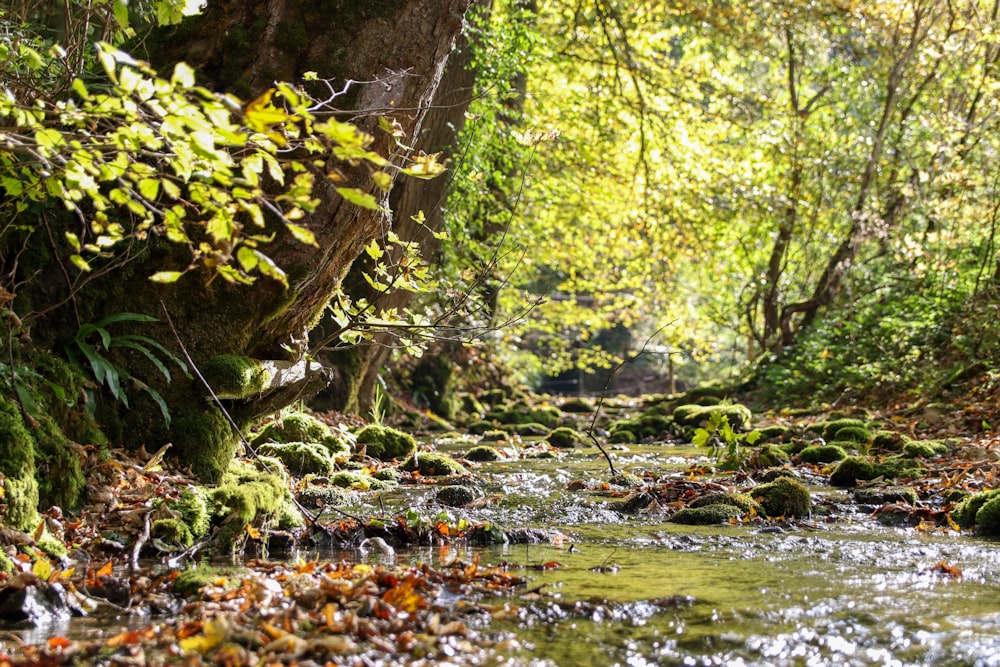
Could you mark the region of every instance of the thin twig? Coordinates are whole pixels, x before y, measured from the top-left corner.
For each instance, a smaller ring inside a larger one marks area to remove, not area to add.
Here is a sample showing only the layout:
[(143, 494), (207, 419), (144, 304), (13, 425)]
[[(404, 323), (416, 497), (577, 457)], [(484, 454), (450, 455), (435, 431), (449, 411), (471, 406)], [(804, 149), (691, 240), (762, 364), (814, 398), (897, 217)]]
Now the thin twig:
[(600, 443), (595, 434), (596, 423), (614, 377), (625, 365), (634, 361), (646, 353), (646, 349), (650, 342), (665, 329), (676, 322), (671, 321), (659, 328), (648, 337), (638, 351), (615, 366), (608, 376), (601, 394), (595, 407), (591, 422), (586, 432), (589, 437), (602, 453), (607, 461), (613, 477), (618, 475), (610, 455)]

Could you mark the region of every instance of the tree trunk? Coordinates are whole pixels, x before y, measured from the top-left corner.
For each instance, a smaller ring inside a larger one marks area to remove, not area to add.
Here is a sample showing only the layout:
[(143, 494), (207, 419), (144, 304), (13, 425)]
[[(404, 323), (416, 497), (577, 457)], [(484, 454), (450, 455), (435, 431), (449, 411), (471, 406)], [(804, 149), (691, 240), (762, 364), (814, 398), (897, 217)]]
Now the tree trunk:
[[(252, 99), (280, 80), (297, 81), (305, 71), (314, 71), (349, 91), (333, 101), (353, 123), (377, 138), (371, 149), (390, 158), (390, 137), (377, 129), (380, 115), (393, 118), (408, 138), (417, 137), (468, 9), (469, 0), (375, 0), (371, 1), (253, 0), (242, 3), (211, 1), (204, 13), (154, 37), (155, 65), (166, 72), (171, 62), (184, 60), (198, 69), (204, 85)], [(318, 178), (314, 194), (320, 205), (300, 223), (316, 235), (316, 247), (300, 243), (280, 228), (265, 252), (288, 274), (288, 289), (263, 276), (249, 287), (208, 280), (208, 273), (189, 272), (176, 283), (162, 287), (145, 279), (156, 270), (183, 269), (191, 259), (185, 248), (172, 248), (154, 238), (132, 264), (92, 283), (75, 301), (87, 305), (86, 321), (114, 312), (141, 312), (161, 319), (157, 325), (144, 325), (142, 333), (191, 358), (196, 368), (218, 369), (219, 355), (285, 362), (271, 365), (271, 382), (249, 395), (227, 395), (225, 409), (241, 427), (325, 385), (321, 374), (301, 360), (308, 328), (313, 325), (364, 247), (394, 224), (390, 216), (346, 202), (327, 178)], [(169, 429), (151, 400), (141, 401), (138, 391), (129, 411), (116, 404), (103, 418), (114, 436), (114, 421), (123, 444), (155, 448), (169, 440), (175, 446), (170, 452), (205, 480), (216, 480), (229, 464), (239, 438), (196, 372), (194, 378), (175, 377), (169, 385), (156, 387), (168, 402), (173, 419)], [(362, 169), (347, 169), (345, 186), (361, 188), (389, 203)], [(280, 377), (293, 377), (288, 386), (274, 380)], [(62, 313), (63, 327), (76, 318)]]

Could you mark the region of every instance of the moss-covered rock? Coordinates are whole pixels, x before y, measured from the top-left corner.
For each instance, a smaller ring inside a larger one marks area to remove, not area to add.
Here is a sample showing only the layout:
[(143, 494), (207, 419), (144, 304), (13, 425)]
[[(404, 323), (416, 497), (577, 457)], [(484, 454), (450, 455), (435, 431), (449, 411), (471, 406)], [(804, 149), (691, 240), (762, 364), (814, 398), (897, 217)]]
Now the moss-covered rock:
[(645, 484), (645, 480), (641, 477), (631, 472), (624, 471), (612, 476), (609, 480), (609, 484), (626, 488), (635, 488), (643, 486)]
[(919, 498), (915, 490), (907, 486), (893, 485), (879, 485), (856, 488), (853, 494), (855, 501), (862, 504), (877, 505), (888, 503), (907, 503), (913, 506), (918, 502)]
[(504, 457), (500, 451), (493, 447), (485, 445), (479, 445), (469, 449), (464, 458), (470, 461), (476, 461), (481, 462), (502, 460)]
[(180, 513), (184, 522), (195, 537), (202, 537), (208, 533), (210, 526), (210, 517), (206, 491), (200, 487), (187, 487), (176, 500), (169, 504), (172, 510)]
[(758, 429), (761, 435), (759, 442), (763, 443), (784, 441), (790, 438), (794, 431), (788, 427), (777, 425), (773, 425)]
[(715, 504), (722, 504), (731, 505), (740, 509), (743, 515), (752, 511), (758, 514), (763, 514), (763, 509), (759, 503), (748, 494), (735, 492), (713, 492), (701, 496), (688, 504), (688, 507), (695, 508), (707, 506)]
[(220, 481), (234, 458), (238, 439), (224, 414), (217, 407), (209, 405), (199, 410), (194, 410), (178, 415), (173, 419), (171, 427), (171, 437), (178, 457), (182, 464), (189, 466), (193, 473), (201, 480), (208, 483), (216, 483)]
[[(961, 501), (951, 513), (952, 518), (963, 528), (970, 528), (977, 526), (986, 534), (1000, 534), (1000, 489), (993, 489), (975, 493)], [(989, 509), (984, 512), (988, 505)]]
[(830, 463), (844, 460), (848, 455), (843, 446), (836, 444), (831, 444), (827, 445), (816, 445), (804, 448), (799, 452), (797, 456), (800, 461), (813, 464)]
[(868, 429), (862, 426), (847, 426), (839, 429), (834, 433), (832, 441), (843, 441), (861, 444), (866, 444), (871, 438), (871, 434)]
[(872, 450), (887, 451), (901, 451), (906, 442), (910, 442), (910, 438), (904, 434), (886, 429), (876, 430), (872, 437), (871, 446)]
[(335, 465), (328, 449), (320, 443), (302, 442), (277, 443), (272, 442), (259, 444), (257, 450), (258, 454), (273, 457), (281, 461), (285, 468), (294, 475), (299, 476), (310, 474), (328, 475), (334, 471)]
[(558, 427), (550, 432), (546, 439), (551, 446), (559, 448), (572, 448), (582, 444), (583, 439), (580, 433), (574, 429), (569, 427)]
[(528, 422), (530, 423), (508, 425), (508, 428), (518, 435), (528, 437), (538, 437), (543, 436), (549, 433), (551, 429), (547, 426), (538, 422)]
[(0, 395), (0, 471), (3, 475), (4, 496), (3, 501), (7, 506), (3, 516), (3, 524), (19, 530), (32, 531), (38, 524), (38, 515), (39, 491), (36, 479), (35, 446), (34, 440), (26, 428), (18, 407), (15, 403)]
[(199, 366), (199, 370), (215, 394), (222, 399), (241, 399), (250, 397), (263, 391), (271, 380), (270, 373), (256, 360), (245, 356), (230, 354), (212, 356)]
[(608, 442), (614, 444), (629, 444), (636, 443), (637, 439), (634, 433), (629, 430), (624, 429), (622, 430), (617, 430), (609, 434), (608, 438)]
[(790, 462), (790, 457), (788, 453), (780, 447), (773, 444), (766, 444), (757, 449), (757, 461), (762, 468), (767, 468), (781, 466)]
[(571, 413), (592, 413), (596, 407), (591, 399), (581, 397), (575, 397), (564, 400), (560, 407), (564, 412)]
[(151, 536), (167, 546), (179, 549), (190, 548), (194, 543), (194, 536), (191, 530), (185, 522), (179, 518), (164, 518), (154, 521), (151, 527)]
[(913, 457), (929, 458), (934, 456), (937, 452), (933, 444), (925, 441), (911, 441), (905, 443), (903, 447), (903, 453), (908, 456)]
[(371, 424), (362, 428), (356, 435), (357, 443), (365, 446), (367, 455), (383, 461), (390, 461), (403, 458), (410, 455), (416, 451), (416, 439), (411, 435), (391, 427), (377, 424)]
[(400, 466), (404, 470), (410, 472), (418, 472), (423, 476), (445, 476), (466, 474), (467, 470), (458, 462), (446, 455), (432, 452), (415, 452)]
[(483, 496), (482, 492), (478, 489), (474, 487), (465, 485), (448, 485), (440, 488), (435, 497), (438, 502), (442, 504), (454, 507), (461, 507), (467, 505)]
[(501, 430), (492, 430), (481, 434), (480, 439), (481, 442), (504, 442), (510, 439), (510, 435), (507, 431)]
[(727, 523), (732, 519), (737, 519), (745, 513), (739, 508), (730, 504), (711, 504), (706, 506), (696, 507), (686, 507), (679, 510), (670, 518), (671, 522), (687, 525), (711, 525), (723, 523)]
[(236, 461), (223, 478), (221, 484), (210, 491), (209, 500), (214, 515), (222, 518), (220, 528), (213, 539), (220, 549), (230, 549), (244, 533), (245, 527), (259, 520), (277, 523), (280, 528), (303, 524), (302, 517), (295, 508), (283, 479), (278, 475), (260, 472), (251, 466)]
[(853, 418), (841, 418), (815, 424), (809, 429), (815, 431), (817, 428), (822, 427), (822, 436), (828, 440), (833, 440), (837, 432), (844, 428), (867, 428), (865, 421)]
[(686, 427), (698, 427), (707, 425), (711, 417), (716, 414), (726, 417), (731, 427), (737, 431), (749, 427), (752, 419), (752, 413), (746, 406), (739, 404), (723, 404), (706, 406), (694, 404), (687, 404), (676, 407), (671, 415), (676, 423)]
[(841, 461), (831, 475), (830, 482), (833, 485), (839, 487), (850, 487), (855, 485), (859, 481), (865, 481), (873, 479), (878, 476), (875, 465), (866, 458), (859, 456), (849, 456)]
[(811, 509), (811, 499), (807, 488), (800, 482), (789, 477), (780, 477), (774, 481), (756, 486), (749, 493), (763, 508), (766, 515), (772, 517), (790, 516), (799, 517), (807, 516)]
[(467, 426), (466, 431), (473, 435), (482, 435), (488, 432), (497, 430), (494, 422), (485, 420), (478, 420)]
[(385, 480), (357, 471), (339, 471), (330, 477), (330, 483), (337, 487), (344, 488), (348, 488), (361, 491), (381, 491), (388, 490), (396, 486), (398, 482), (391, 480)]
[(350, 453), (350, 447), (346, 440), (334, 434), (329, 426), (310, 414), (298, 412), (285, 415), (280, 419), (266, 425), (252, 441), (256, 445), (264, 442), (287, 443), (314, 443), (323, 445), (333, 457), (345, 456)]

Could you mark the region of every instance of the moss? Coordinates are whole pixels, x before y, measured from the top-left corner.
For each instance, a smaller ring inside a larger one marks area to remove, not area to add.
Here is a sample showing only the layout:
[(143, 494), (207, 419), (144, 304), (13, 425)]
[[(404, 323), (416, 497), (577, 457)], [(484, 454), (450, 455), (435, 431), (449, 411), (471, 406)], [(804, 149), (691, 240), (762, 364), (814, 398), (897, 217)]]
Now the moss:
[(714, 414), (727, 417), (729, 425), (735, 430), (739, 430), (749, 426), (752, 419), (752, 413), (746, 406), (738, 404), (724, 405), (713, 405), (705, 406), (694, 404), (687, 404), (676, 407), (672, 415), (675, 422), (683, 426), (692, 427), (697, 427), (706, 425)]
[(62, 541), (51, 534), (46, 527), (36, 541), (36, 546), (49, 557), (58, 559), (66, 557), (68, 553), (67, 547)]
[(470, 417), (478, 418), (486, 412), (486, 408), (484, 404), (472, 394), (462, 394), (460, 397), (460, 409), (467, 416), (466, 419)]
[(375, 424), (371, 424), (361, 429), (356, 435), (358, 445), (365, 445), (367, 455), (383, 461), (390, 461), (394, 459), (401, 459), (413, 453), (416, 449), (416, 442), (412, 435), (393, 428)]
[(225, 576), (225, 571), (218, 568), (205, 566), (199, 566), (182, 571), (174, 580), (172, 588), (174, 593), (180, 596), (187, 596), (197, 593), (206, 586), (214, 584)]
[(760, 503), (767, 516), (774, 517), (789, 516), (800, 517), (807, 516), (811, 509), (811, 499), (807, 488), (800, 482), (789, 477), (780, 477), (772, 482), (758, 485), (750, 491), (750, 495)]
[(396, 484), (400, 482), (402, 477), (401, 473), (394, 467), (388, 467), (384, 468), (381, 468), (371, 473), (372, 477), (379, 480)]
[(288, 443), (264, 443), (258, 446), (257, 453), (266, 456), (272, 456), (281, 461), (288, 470), (294, 475), (318, 474), (325, 475), (332, 473), (334, 469), (334, 462), (327, 448), (318, 443), (292, 442)]
[(848, 454), (842, 446), (837, 444), (832, 444), (828, 445), (820, 445), (807, 447), (798, 453), (798, 459), (803, 462), (816, 464), (837, 462), (847, 458)]
[(200, 487), (187, 487), (176, 500), (170, 503), (170, 507), (181, 514), (182, 519), (194, 536), (201, 537), (207, 534), (210, 527), (210, 517), (206, 500), (206, 492)]
[(615, 444), (627, 444), (636, 443), (637, 441), (636, 437), (632, 431), (623, 429), (624, 430), (618, 430), (611, 432), (608, 438), (608, 442)]
[(773, 444), (765, 444), (758, 449), (758, 461), (761, 467), (768, 468), (783, 465), (791, 461), (789, 454), (779, 447)]
[(576, 430), (569, 427), (558, 427), (549, 434), (546, 439), (551, 446), (559, 448), (572, 448), (582, 443), (582, 437)]
[(831, 475), (830, 482), (833, 485), (839, 487), (848, 487), (853, 486), (859, 481), (865, 481), (873, 479), (878, 476), (875, 465), (870, 461), (863, 457), (859, 456), (849, 456), (841, 461)]
[(670, 520), (675, 523), (687, 525), (711, 525), (723, 523), (729, 523), (730, 519), (738, 519), (743, 513), (738, 507), (728, 504), (712, 504), (700, 507), (686, 507), (677, 511)]
[(39, 487), (36, 478), (35, 453), (35, 442), (26, 428), (17, 405), (0, 395), (0, 471), (3, 475), (4, 496), (3, 501), (7, 506), (2, 520), (5, 525), (19, 530), (32, 531), (38, 524)]
[(732, 492), (715, 492), (701, 496), (688, 504), (688, 507), (695, 508), (718, 504), (731, 505), (738, 508), (744, 514), (752, 511), (758, 514), (763, 514), (763, 507), (749, 495), (744, 493)]
[(261, 472), (248, 465), (236, 464), (225, 476), (221, 485), (211, 491), (210, 500), (214, 508), (214, 514), (224, 518), (221, 527), (214, 539), (221, 548), (231, 548), (243, 533), (246, 526), (260, 519), (276, 520), (289, 513), (288, 505), (290, 500), (286, 486), (280, 476)]
[(774, 425), (758, 429), (761, 435), (760, 442), (766, 442), (783, 441), (789, 438), (792, 433), (792, 429), (782, 426)]
[(190, 548), (194, 543), (194, 536), (191, 530), (188, 526), (182, 519), (174, 518), (165, 518), (154, 521), (151, 528), (151, 535), (167, 545), (182, 548)]
[(485, 420), (479, 420), (472, 423), (466, 427), (467, 432), (473, 435), (481, 435), (495, 430), (495, 426), (494, 422)]
[(213, 391), (221, 399), (240, 399), (247, 398), (264, 390), (270, 381), (270, 375), (258, 361), (241, 355), (225, 354), (212, 357), (202, 364), (199, 369)]
[(232, 462), (235, 454), (237, 439), (228, 420), (216, 407), (210, 406), (198, 411), (191, 411), (174, 418), (171, 429), (171, 437), (180, 461), (191, 468), (192, 472), (201, 480), (208, 483), (216, 483), (220, 481)]
[(254, 444), (270, 441), (281, 443), (291, 443), (295, 442), (316, 443), (323, 445), (333, 457), (344, 456), (350, 454), (350, 448), (346, 441), (333, 433), (329, 426), (315, 417), (305, 413), (298, 412), (285, 415), (279, 420), (270, 423), (253, 439)]
[(36, 474), (39, 484), (39, 504), (44, 507), (53, 506), (69, 509), (76, 509), (81, 504), (84, 496), (86, 482), (83, 470), (83, 453), (81, 448), (67, 438), (55, 421), (49, 415), (41, 415), (33, 434), (36, 445)]
[(936, 453), (934, 445), (928, 442), (916, 441), (909, 441), (903, 445), (903, 453), (908, 456), (913, 457), (917, 457), (928, 458), (933, 457)]
[(400, 466), (404, 470), (410, 472), (418, 472), (423, 476), (444, 476), (466, 474), (466, 469), (458, 462), (446, 455), (428, 452), (415, 452)]
[(914, 505), (920, 500), (915, 490), (907, 486), (893, 485), (877, 485), (855, 489), (853, 494), (855, 501), (863, 504), (878, 505), (886, 503), (897, 503), (901, 502)]
[(642, 477), (630, 472), (622, 472), (609, 479), (609, 483), (620, 487), (633, 488), (643, 486), (645, 482)]
[(985, 534), (990, 535), (996, 535), (1000, 534), (1000, 497), (992, 497), (985, 502), (979, 509), (976, 514), (975, 519), (976, 526)]
[(14, 573), (15, 569), (14, 563), (8, 555), (2, 550), (0, 550), (0, 573), (8, 574), (9, 575)]
[(482, 492), (474, 487), (462, 485), (448, 485), (440, 488), (435, 497), (438, 502), (442, 504), (454, 507), (462, 507), (482, 497)]
[(483, 445), (479, 445), (472, 448), (466, 453), (464, 458), (470, 461), (495, 461), (504, 459), (502, 452), (493, 447)]
[(670, 432), (674, 423), (673, 419), (662, 415), (646, 413), (639, 416), (637, 420), (638, 432), (642, 437), (656, 438)]
[(835, 441), (843, 441), (863, 444), (868, 442), (872, 436), (867, 428), (858, 426), (849, 426), (838, 429), (835, 433), (832, 439)]
[(551, 429), (546, 425), (536, 422), (531, 422), (527, 423), (510, 425), (511, 430), (518, 435), (529, 437), (535, 437), (547, 435)]
[(396, 486), (396, 481), (380, 479), (376, 477), (356, 471), (341, 471), (334, 474), (330, 479), (330, 483), (341, 488), (351, 488), (356, 490), (367, 491), (369, 490), (376, 491), (388, 490)]
[(884, 429), (876, 431), (872, 437), (871, 444), (872, 449), (890, 451), (901, 451), (906, 442), (910, 442), (910, 438), (904, 434)]
[(506, 431), (502, 430), (490, 430), (480, 435), (480, 442), (502, 442), (506, 441), (510, 438), (510, 434)]
[(560, 407), (563, 412), (572, 413), (592, 413), (596, 407), (590, 399), (579, 397), (567, 398), (561, 405)]
[(844, 428), (866, 428), (866, 422), (858, 419), (848, 418), (843, 418), (820, 423), (813, 425), (810, 430), (815, 430), (818, 426), (822, 425), (822, 436), (828, 440), (832, 440), (838, 431)]
[(960, 502), (951, 513), (954, 520), (963, 528), (969, 528), (973, 526), (977, 523), (977, 516), (980, 510), (988, 503), (995, 500), (1000, 499), (1000, 489), (993, 489), (976, 493), (968, 497)]
[(507, 401), (510, 395), (508, 391), (502, 388), (494, 388), (482, 392), (478, 397), (480, 401), (489, 406), (495, 406)]

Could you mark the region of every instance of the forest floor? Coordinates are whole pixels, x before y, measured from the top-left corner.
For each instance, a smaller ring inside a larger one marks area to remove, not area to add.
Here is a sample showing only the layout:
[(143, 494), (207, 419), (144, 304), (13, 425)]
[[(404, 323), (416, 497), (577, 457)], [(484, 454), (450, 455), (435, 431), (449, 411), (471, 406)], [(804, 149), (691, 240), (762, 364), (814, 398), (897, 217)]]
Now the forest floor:
[[(378, 492), (353, 484), (355, 510), (338, 509), (335, 491), (326, 503), (313, 493), (306, 508), (303, 489), (330, 483), (323, 476), (288, 477), (288, 485), (307, 521), (293, 530), (275, 530), (265, 513), (245, 525), (230, 552), (212, 555), (210, 538), (186, 547), (150, 533), (150, 525), (196, 482), (183, 473), (163, 469), (153, 454), (117, 451), (91, 461), (89, 504), (74, 514), (51, 508), (33, 535), (2, 529), (0, 537), (18, 570), (0, 585), (0, 617), (7, 620), (0, 638), (0, 665), (141, 665), (396, 664), (398, 659), (410, 664), (519, 664), (505, 657), (518, 651), (517, 637), (488, 632), (491, 623), (514, 616), (519, 607), (545, 593), (529, 587), (527, 572), (508, 563), (486, 564), (464, 552), (437, 561), (399, 565), (391, 555), (410, 545), (487, 544), (500, 541), (541, 542), (572, 551), (572, 541), (559, 531), (476, 520), (476, 509), (503, 502), (487, 494), (472, 495), (458, 518), (442, 500), (386, 511)], [(832, 423), (830, 412), (771, 410), (754, 417), (754, 426), (789, 429), (773, 442), (793, 453), (778, 474), (806, 485), (814, 495), (805, 512), (766, 510), (765, 497), (756, 496), (752, 507), (723, 513), (722, 522), (767, 526), (836, 521), (849, 502), (864, 506), (864, 513), (877, 523), (925, 532), (1000, 531), (1000, 524), (978, 525), (974, 516), (962, 527), (953, 515), (964, 500), (1000, 485), (1000, 396), (996, 387), (972, 387), (941, 404), (888, 402), (879, 410), (835, 406), (833, 417), (857, 417), (915, 443), (935, 442), (934, 452), (877, 452), (864, 445), (854, 455), (881, 462), (905, 455), (911, 464), (897, 480), (878, 475), (846, 485), (847, 491), (818, 497), (815, 488), (828, 488), (838, 462), (810, 460), (792, 445), (811, 425)], [(706, 458), (668, 473), (655, 468), (656, 453), (614, 476), (608, 470), (558, 482), (585, 507), (599, 501), (648, 521), (670, 521), (713, 494), (754, 496), (769, 477), (748, 445), (739, 470), (720, 471)], [(361, 459), (339, 462), (361, 474), (392, 468), (399, 487), (421, 490), (480, 485), (478, 463), (462, 458), (463, 448), (452, 456), (465, 466), (462, 473), (446, 477), (398, 470), (398, 464)], [(504, 459), (552, 459), (557, 463), (565, 451), (538, 436), (512, 434), (490, 442)], [(621, 420), (648, 413), (655, 400), (618, 398), (603, 404)], [(562, 423), (586, 432), (593, 414), (564, 412)], [(631, 446), (605, 444), (600, 453), (625, 462)], [(422, 439), (421, 451), (432, 453), (441, 432)], [(530, 405), (559, 406), (562, 400), (549, 397), (528, 399)], [(359, 425), (363, 420), (330, 413), (324, 420)], [(317, 544), (345, 558), (315, 559)], [(605, 438), (609, 422), (602, 417), (598, 435)], [(857, 489), (881, 489), (862, 499)], [(826, 443), (814, 437), (805, 449)], [(468, 446), (479, 438), (464, 436)], [(603, 465), (596, 449), (592, 459)]]

